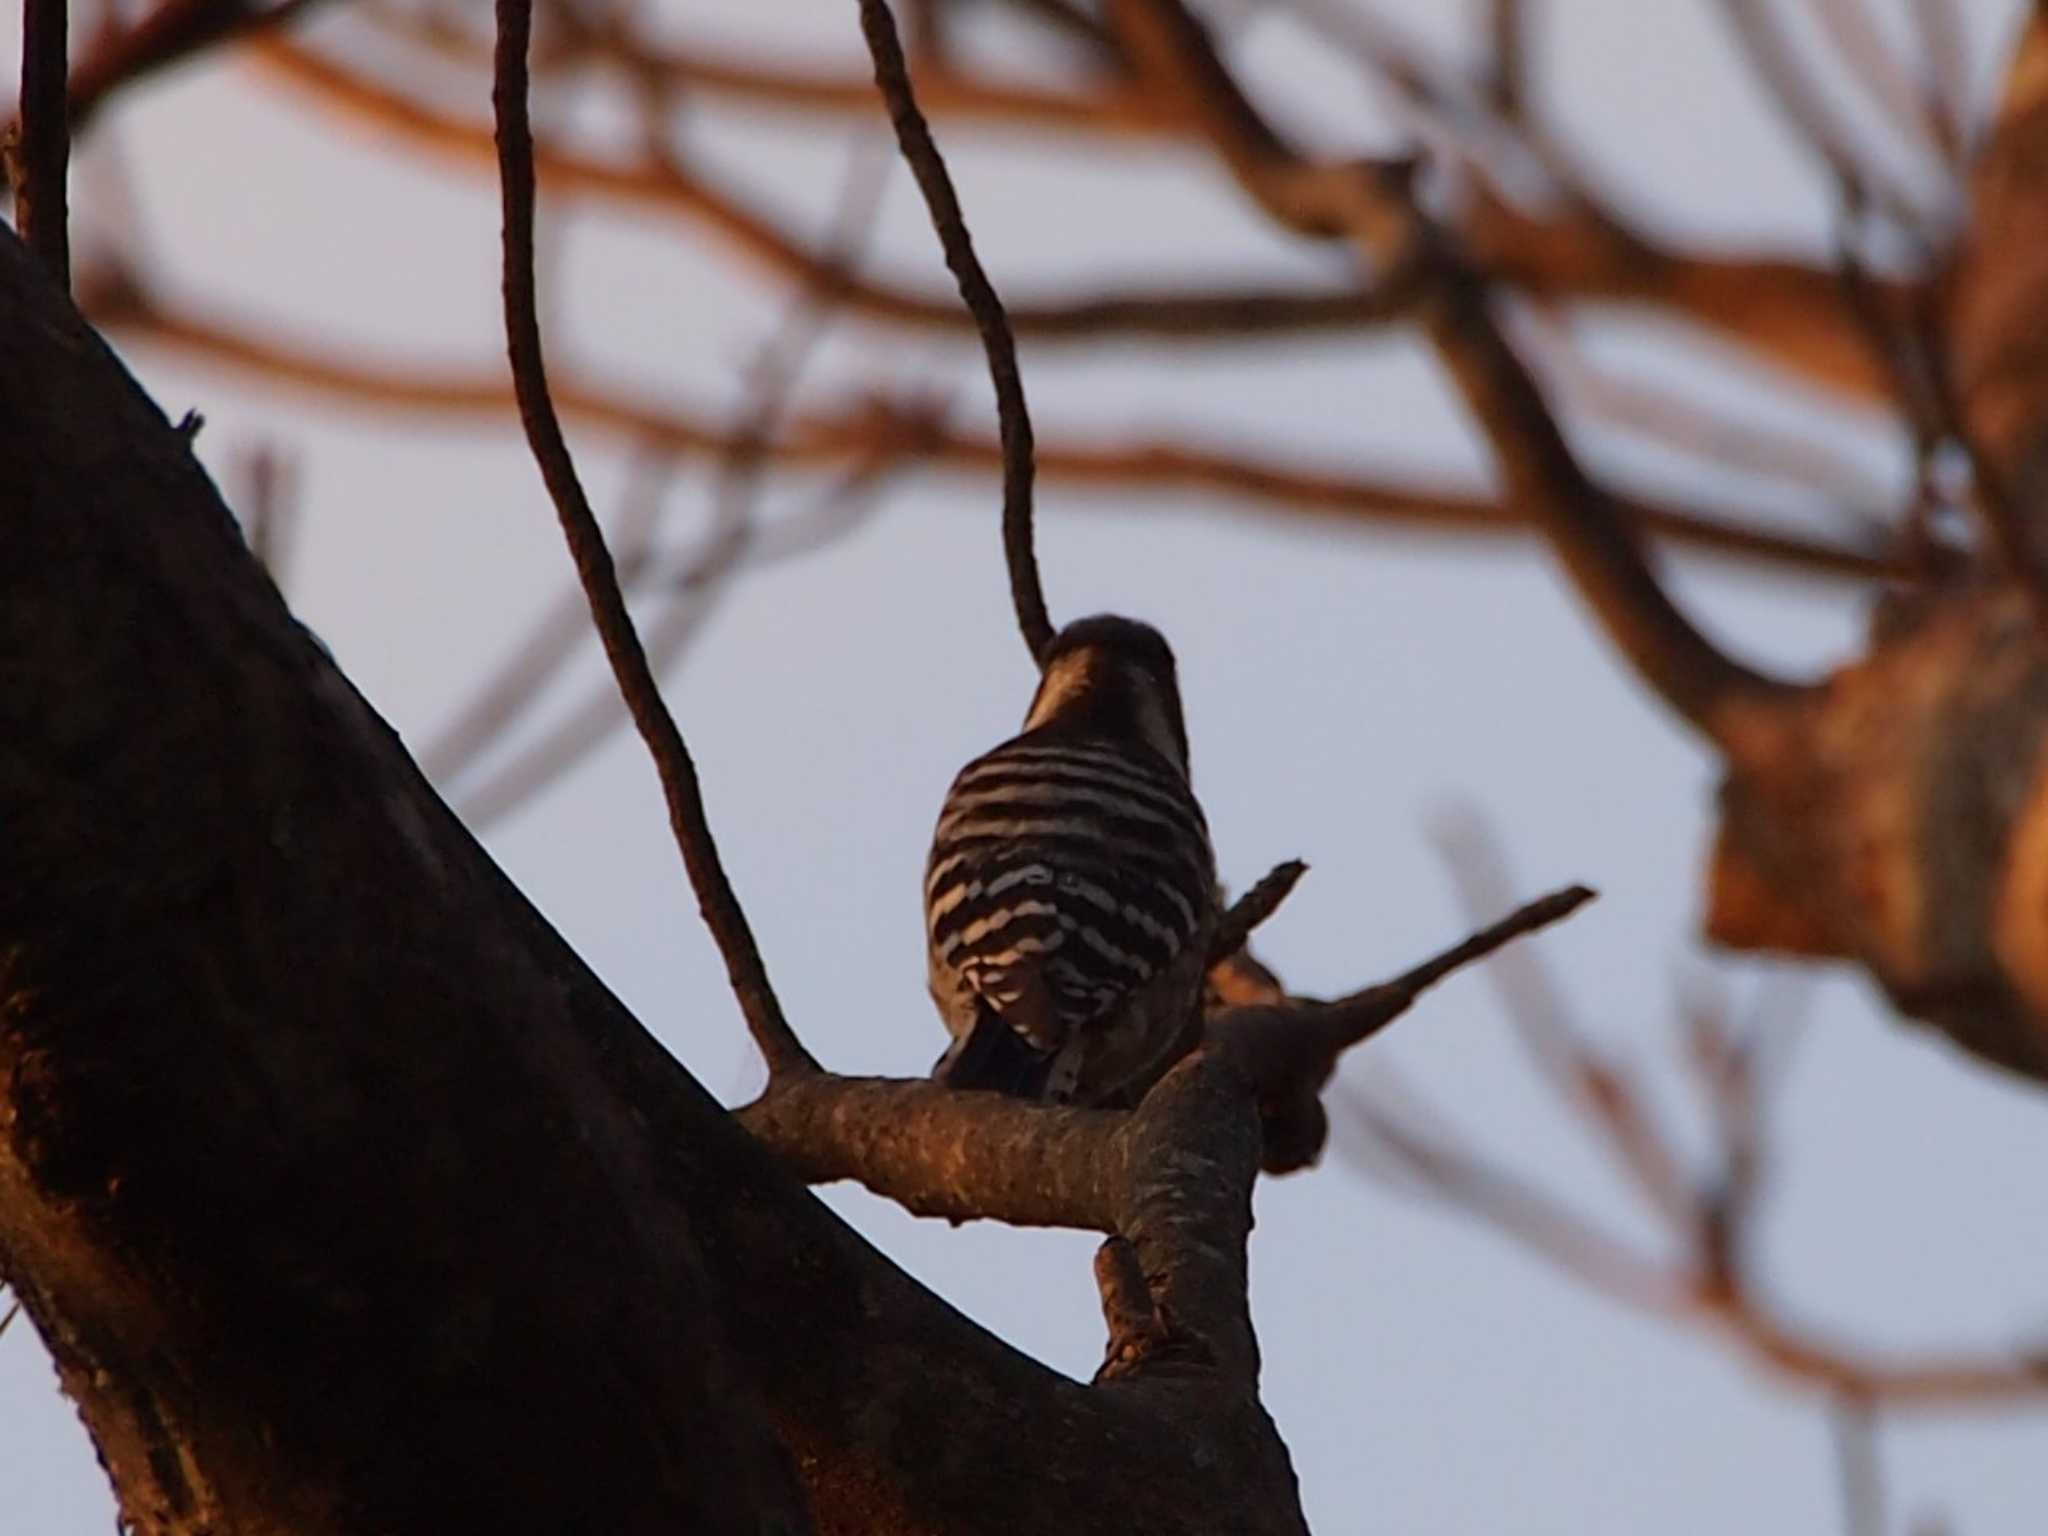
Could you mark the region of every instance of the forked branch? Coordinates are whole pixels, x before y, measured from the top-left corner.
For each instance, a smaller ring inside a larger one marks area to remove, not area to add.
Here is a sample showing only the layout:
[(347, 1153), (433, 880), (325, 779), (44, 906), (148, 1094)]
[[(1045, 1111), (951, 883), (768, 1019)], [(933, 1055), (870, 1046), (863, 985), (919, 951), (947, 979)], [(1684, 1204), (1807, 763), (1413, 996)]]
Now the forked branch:
[(1497, 329), (1482, 277), (1414, 203), (1412, 165), (1310, 161), (1268, 122), (1224, 66), (1204, 28), (1178, 0), (1113, 0), (1109, 10), (1137, 67), (1201, 125), (1245, 192), (1278, 221), (1308, 237), (1346, 241), (1364, 261), (1380, 264), (1383, 288), (1415, 300), (1415, 311), (1492, 447), (1509, 497), (1526, 505), (1545, 530), (1577, 587), (1623, 654), (1668, 703), (1710, 736), (1726, 736), (1732, 706), (1780, 697), (1787, 688), (1726, 656), (1673, 605), (1645, 560), (1614, 501), (1578, 464), (1533, 379)]
[[(824, 1073), (771, 1087), (761, 1098), (738, 1112), (742, 1123), (811, 1184), (853, 1180), (916, 1214), (1129, 1234), (1118, 1222), (1130, 1139), (1153, 1111), (1158, 1089), (1133, 1111), (1048, 1106), (982, 1093), (963, 1093), (923, 1079), (844, 1078)], [(1194, 1055), (1221, 1067), (1250, 1106), (1318, 1096), (1342, 1052), (1377, 1035), (1438, 981), (1519, 937), (1561, 920), (1593, 897), (1589, 889), (1575, 885), (1534, 901), (1393, 979), (1330, 1001), (1276, 994), (1273, 1002), (1223, 1008), (1208, 1020), (1207, 1045)]]

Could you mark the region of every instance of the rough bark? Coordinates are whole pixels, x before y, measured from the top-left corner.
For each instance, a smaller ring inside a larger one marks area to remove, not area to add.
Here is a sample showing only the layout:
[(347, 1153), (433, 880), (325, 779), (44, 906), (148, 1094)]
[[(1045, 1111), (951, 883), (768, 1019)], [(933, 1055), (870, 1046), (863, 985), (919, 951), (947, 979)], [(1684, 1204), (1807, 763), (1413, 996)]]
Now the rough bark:
[[(264, 579), (184, 443), (9, 235), (0, 238), (0, 843), (0, 1258), (93, 1433), (127, 1514), (144, 1532), (555, 1530), (1077, 1531), (1301, 1530), (1292, 1472), (1254, 1393), (1255, 1354), (1227, 1317), (1213, 1359), (1174, 1356), (1090, 1390), (1020, 1356), (912, 1283), (815, 1202), (619, 1006), (486, 859)], [(1206, 1279), (1242, 1283), (1246, 1206)], [(1142, 1251), (1175, 1215), (1136, 1191)]]
[(1868, 651), (1732, 750), (1709, 881), (1708, 934), (1735, 947), (1850, 959), (1865, 965), (1903, 1013), (1937, 1027), (1979, 1058), (2048, 1083), (2048, 757), (2048, 629), (2041, 622), (2042, 509), (2048, 505), (2048, 238), (2048, 15), (2037, 8), (2021, 29), (1991, 132), (1969, 171), (1969, 217), (1945, 282), (1944, 308), (1925, 336), (1937, 378), (1953, 377), (1958, 430), (1978, 457), (1979, 496), (2012, 528), (2005, 573), (1896, 597), (1879, 610)]

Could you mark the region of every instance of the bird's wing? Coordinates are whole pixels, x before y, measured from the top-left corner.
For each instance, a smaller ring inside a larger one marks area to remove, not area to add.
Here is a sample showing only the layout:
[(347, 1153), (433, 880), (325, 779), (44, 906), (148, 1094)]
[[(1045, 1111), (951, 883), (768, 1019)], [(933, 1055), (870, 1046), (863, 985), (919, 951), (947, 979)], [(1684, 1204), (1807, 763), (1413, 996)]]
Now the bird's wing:
[(1046, 744), (1026, 736), (1001, 747), (964, 768), (948, 797), (935, 838), (925, 893), (934, 957), (1040, 1051), (1056, 1051), (1075, 1029), (1088, 1027), (1168, 966), (1201, 932), (1213, 898), (1213, 862), (1201, 813), (1173, 770), (1121, 751), (1084, 743)]

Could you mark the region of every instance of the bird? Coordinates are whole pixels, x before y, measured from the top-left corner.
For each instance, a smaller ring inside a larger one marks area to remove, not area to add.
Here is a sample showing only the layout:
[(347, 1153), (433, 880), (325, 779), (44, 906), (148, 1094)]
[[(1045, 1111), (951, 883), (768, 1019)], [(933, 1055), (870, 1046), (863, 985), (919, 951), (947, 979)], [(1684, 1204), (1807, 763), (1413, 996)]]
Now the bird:
[(1058, 630), (1041, 658), (1041, 677), (1019, 734), (966, 764), (943, 801), (926, 867), (924, 892), (930, 992), (953, 1042), (931, 1074), (950, 1086), (1065, 1104), (1128, 1106), (1199, 1040), (1202, 985), (1219, 908), (1214, 857), (1205, 816), (1191, 789), (1187, 738), (1173, 652), (1160, 631), (1138, 620), (1099, 614)]

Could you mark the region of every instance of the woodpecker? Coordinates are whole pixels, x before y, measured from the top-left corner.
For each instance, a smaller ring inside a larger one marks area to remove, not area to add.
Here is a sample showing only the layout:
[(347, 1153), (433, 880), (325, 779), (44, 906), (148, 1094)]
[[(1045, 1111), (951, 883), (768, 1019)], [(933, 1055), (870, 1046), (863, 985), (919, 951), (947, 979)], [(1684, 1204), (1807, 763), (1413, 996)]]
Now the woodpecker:
[(1108, 615), (1075, 621), (1053, 638), (1021, 734), (965, 765), (942, 806), (925, 874), (929, 988), (953, 1041), (932, 1075), (953, 1086), (1077, 1104), (1131, 1103), (1197, 1040), (1207, 952), (1218, 915), (1214, 859), (1205, 819), (1189, 785), (1188, 746), (1172, 651), (1160, 632), (1145, 623)]

